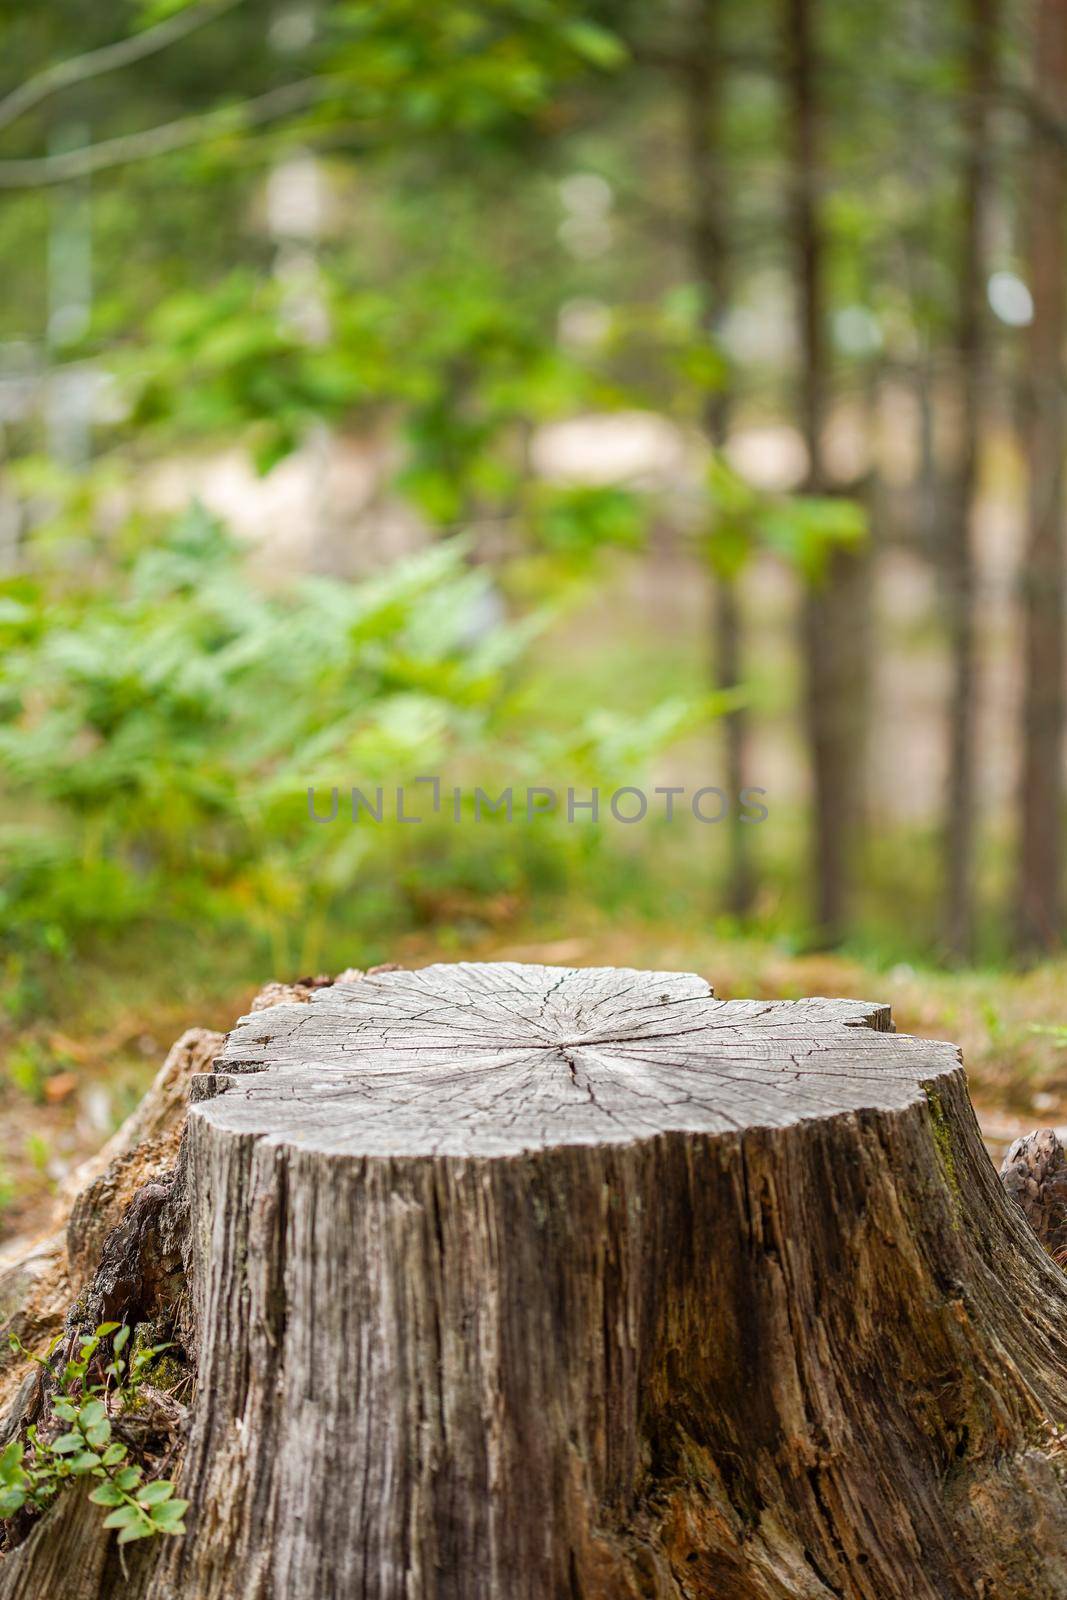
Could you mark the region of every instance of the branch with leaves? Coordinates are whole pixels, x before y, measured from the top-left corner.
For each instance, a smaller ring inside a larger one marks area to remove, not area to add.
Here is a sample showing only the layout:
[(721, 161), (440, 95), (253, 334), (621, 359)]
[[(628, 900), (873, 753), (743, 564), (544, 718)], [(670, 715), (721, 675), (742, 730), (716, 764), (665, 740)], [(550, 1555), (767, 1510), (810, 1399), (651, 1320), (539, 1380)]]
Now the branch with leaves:
[(238, 4), (241, 0), (212, 0), (209, 4), (182, 10), (152, 27), (113, 43), (53, 65), (28, 80), (0, 100), (0, 130), (4, 129), (48, 98), (61, 91), (94, 78), (123, 68), (156, 54), (212, 21)]
[(337, 89), (337, 79), (317, 75), (283, 86), (250, 100), (218, 108), (140, 132), (124, 135), (51, 156), (0, 161), (0, 189), (34, 188), (75, 180), (108, 168), (124, 166), (207, 142), (214, 138), (273, 123), (324, 100)]

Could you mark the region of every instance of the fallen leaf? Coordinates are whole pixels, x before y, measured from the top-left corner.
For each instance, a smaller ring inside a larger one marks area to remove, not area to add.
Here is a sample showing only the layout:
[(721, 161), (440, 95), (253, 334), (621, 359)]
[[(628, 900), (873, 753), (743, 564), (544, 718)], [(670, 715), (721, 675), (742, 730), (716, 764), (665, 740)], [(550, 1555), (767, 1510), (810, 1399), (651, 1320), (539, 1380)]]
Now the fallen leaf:
[(43, 1085), (43, 1091), (46, 1101), (53, 1104), (60, 1103), (70, 1096), (77, 1089), (80, 1080), (77, 1074), (72, 1072), (62, 1072), (45, 1078)]

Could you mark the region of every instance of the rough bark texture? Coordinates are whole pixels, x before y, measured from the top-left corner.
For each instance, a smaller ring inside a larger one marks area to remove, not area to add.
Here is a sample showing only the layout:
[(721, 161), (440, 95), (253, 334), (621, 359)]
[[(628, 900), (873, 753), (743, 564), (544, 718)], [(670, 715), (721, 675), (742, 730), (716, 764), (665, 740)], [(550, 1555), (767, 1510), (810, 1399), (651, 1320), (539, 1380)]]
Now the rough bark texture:
[[(0, 1256), (0, 1327), (12, 1330), (31, 1350), (46, 1344), (62, 1330), (69, 1305), (87, 1289), (98, 1268), (109, 1234), (120, 1225), (141, 1187), (168, 1178), (176, 1169), (191, 1079), (209, 1068), (223, 1042), (223, 1036), (206, 1029), (190, 1029), (175, 1042), (144, 1100), (96, 1156), (81, 1165), (64, 1181), (48, 1233), (12, 1244)], [(30, 1375), (25, 1364), (0, 1340), (0, 1412)]]
[(1067, 1266), (1067, 1154), (1055, 1130), (1047, 1127), (1015, 1140), (1007, 1152), (1001, 1167), (1001, 1177), (1005, 1188), (1019, 1206), (1043, 1246), (1060, 1265)]
[(1067, 1593), (1067, 1506), (1060, 1429), (1067, 1418), (1067, 1284), (1002, 1189), (981, 1144), (956, 1050), (891, 1033), (887, 1008), (852, 1001), (718, 1002), (694, 975), (499, 965), (384, 972), (251, 1013), (231, 1034), (212, 1072), (196, 1078), (178, 1175), (166, 1195), (138, 1199), (111, 1236), (89, 1292), (95, 1306), (139, 1237), (152, 1261), (170, 1261), (180, 1236), (192, 1295), (185, 1350), (197, 1373), (180, 1492), (191, 1501), (185, 1538), (133, 1549), (128, 1579), (79, 1495), (71, 1493), (0, 1565), (0, 1600), (408, 1600), (881, 1600), (1048, 1599)]

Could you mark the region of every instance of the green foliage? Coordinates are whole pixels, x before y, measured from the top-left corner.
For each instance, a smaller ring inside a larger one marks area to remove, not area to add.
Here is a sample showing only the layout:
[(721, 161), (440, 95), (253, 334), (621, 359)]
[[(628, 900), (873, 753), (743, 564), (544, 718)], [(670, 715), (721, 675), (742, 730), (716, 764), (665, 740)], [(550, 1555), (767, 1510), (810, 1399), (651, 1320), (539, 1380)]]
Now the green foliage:
[[(21, 576), (0, 584), (0, 1003), (17, 1019), (44, 1003), (41, 973), (92, 943), (130, 944), (152, 922), (271, 945), (259, 958), (280, 970), (348, 917), (386, 938), (444, 905), (563, 886), (574, 863), (588, 883), (597, 830), (397, 828), (317, 827), (306, 819), (306, 787), (397, 781), (448, 765), (487, 784), (557, 776), (630, 781), (650, 755), (727, 706), (703, 695), (706, 645), (672, 657), (661, 636), (627, 689), (570, 638), (554, 697), (528, 651), (546, 591), (594, 580), (613, 557), (645, 552), (649, 525), (696, 538), (715, 574), (736, 575), (757, 551), (775, 551), (804, 582), (820, 583), (832, 554), (865, 538), (862, 512), (847, 500), (766, 495), (717, 460), (702, 487), (687, 477), (661, 498), (631, 485), (545, 482), (534, 466), (540, 424), (625, 405), (671, 418), (694, 444), (727, 394), (735, 427), (792, 414), (796, 352), (775, 333), (794, 312), (783, 270), (789, 153), (782, 145), (780, 65), (762, 9), (724, 4), (714, 19), (724, 70), (704, 173), (724, 194), (726, 298), (687, 281), (707, 258), (687, 101), (706, 36), (685, 6), (665, 15), (567, 0), (461, 0), (431, 9), (412, 0), (331, 0), (263, 16), (237, 5), (134, 70), (71, 86), (4, 132), (4, 155), (33, 156), (85, 135), (98, 142), (229, 103), (226, 137), (92, 178), (89, 321), (57, 332), (71, 209), (91, 210), (72, 188), (7, 196), (0, 221), (0, 364), (14, 391), (59, 397), (83, 377), (100, 386), (87, 462), (62, 460), (42, 403), (4, 411), (4, 487), (19, 504)], [(892, 10), (829, 7), (819, 23), (821, 156), (835, 180), (818, 188), (827, 241), (823, 285), (834, 404), (854, 415), (879, 363), (894, 385), (940, 369), (956, 323), (957, 146), (962, 55), (958, 21), (926, 9), (904, 41)], [(162, 532), (141, 509), (144, 467), (208, 449), (245, 449), (264, 475), (322, 428), (387, 442), (397, 490), (433, 536), (464, 529), (471, 540), (364, 585), (258, 582), (244, 553), (200, 512)], [(11, 82), (182, 9), (188, 0), (138, 0), (124, 21), (103, 10), (15, 6), (6, 0)], [(292, 152), (314, 150), (324, 206), (306, 235), (290, 238), (271, 208), (274, 173)], [(323, 98), (280, 125), (245, 126), (240, 104), (306, 74), (319, 76)], [(777, 675), (776, 714), (792, 716), (788, 673), (763, 649), (742, 651), (758, 705), (760, 673)], [(41, 1099), (49, 1063), (35, 1048), (17, 1048), (8, 1071), (21, 1092)], [(605, 190), (602, 216), (566, 200), (567, 179), (595, 173)], [(477, 633), (477, 617), (504, 603), (536, 615)], [(997, 248), (1013, 258), (1011, 205)]]
[(429, 10), (417, 0), (343, 0), (331, 13), (336, 42), (328, 54), (331, 70), (345, 80), (363, 118), (387, 116), (389, 136), (410, 138), (441, 133), (491, 136), (508, 132), (514, 119), (534, 117), (549, 104), (562, 83), (591, 71), (614, 71), (626, 62), (627, 52), (614, 33), (586, 16), (586, 8), (565, 0), (458, 0)]
[(710, 330), (711, 308), (707, 291), (696, 284), (682, 282), (653, 300), (620, 303), (614, 307), (604, 353), (634, 400), (674, 415), (679, 421), (702, 426), (709, 398), (724, 390), (731, 376), (728, 362), (719, 343)]
[[(445, 541), (361, 584), (311, 577), (280, 591), (256, 580), (244, 550), (196, 506), (147, 544), (136, 539), (99, 568), (14, 581), (0, 589), (0, 772), (9, 819), (0, 830), (3, 872), (0, 906), (14, 977), (23, 984), (27, 951), (53, 956), (151, 924), (236, 930), (267, 943), (279, 971), (290, 962), (278, 942), (290, 926), (312, 929), (345, 907), (382, 928), (402, 911), (412, 876), (443, 853), (456, 884), (490, 873), (501, 883), (558, 871), (577, 845), (562, 835), (531, 853), (519, 827), (469, 845), (445, 819), (414, 829), (391, 822), (353, 826), (346, 815), (349, 787), (397, 786), (425, 773), (469, 775), (472, 783), (540, 783), (548, 771), (571, 783), (621, 773), (628, 783), (653, 753), (722, 709), (714, 698), (673, 696), (654, 714), (617, 715), (539, 695), (524, 658), (541, 622), (536, 612), (516, 623), (479, 621), (499, 606), (485, 565), (469, 565), (463, 544)], [(580, 567), (602, 543), (627, 544), (641, 536), (638, 506), (620, 491), (590, 489), (543, 496), (537, 509), (547, 533)], [(52, 1061), (29, 1043), (10, 1052), (8, 1072), (21, 1091), (40, 1099)], [(318, 826), (309, 815), (309, 788), (322, 816), (335, 786), (346, 798), (335, 826)], [(414, 897), (418, 917), (430, 914), (425, 896)]]
[[(120, 1545), (164, 1533), (184, 1534), (183, 1516), (189, 1502), (176, 1497), (174, 1483), (168, 1480), (146, 1481), (144, 1466), (130, 1458), (126, 1445), (112, 1437), (112, 1415), (132, 1405), (152, 1363), (168, 1345), (140, 1349), (127, 1359), (125, 1353), (130, 1337), (130, 1327), (109, 1321), (78, 1340), (77, 1353), (67, 1360), (58, 1374), (51, 1371), (58, 1338), (44, 1360), (30, 1352), (13, 1332), (8, 1336), (12, 1350), (36, 1362), (58, 1380), (58, 1394), (51, 1407), (53, 1422), (66, 1425), (65, 1431), (53, 1432), (32, 1424), (26, 1431), (26, 1441), (15, 1438), (0, 1453), (0, 1520), (8, 1519), (27, 1509), (43, 1512), (70, 1481), (84, 1477), (99, 1480), (88, 1497), (95, 1504), (109, 1509), (102, 1526), (119, 1530)], [(106, 1340), (110, 1341), (110, 1359), (104, 1365), (97, 1357)], [(102, 1365), (102, 1381), (95, 1381), (91, 1373)]]
[(859, 548), (867, 537), (866, 517), (861, 507), (849, 499), (808, 496), (778, 497), (752, 487), (718, 455), (709, 465), (709, 489), (712, 511), (712, 529), (707, 542), (708, 562), (721, 577), (736, 576), (757, 549), (773, 551), (812, 585), (820, 584), (834, 551)]
[(593, 486), (560, 486), (543, 484), (532, 486), (528, 496), (528, 518), (533, 541), (555, 555), (584, 563), (608, 548), (636, 550), (644, 544), (649, 506), (642, 497), (620, 488)]
[(23, 1038), (14, 1043), (5, 1056), (4, 1073), (11, 1086), (36, 1104), (42, 1104), (46, 1098), (46, 1087), (48, 1078), (69, 1069), (72, 1060), (67, 1056), (58, 1054), (38, 1041), (30, 1038)]
[(553, 741), (553, 756), (565, 762), (564, 770), (583, 777), (589, 784), (633, 783), (635, 774), (644, 770), (651, 754), (670, 746), (706, 725), (708, 721), (743, 703), (743, 690), (712, 692), (698, 697), (676, 696), (661, 700), (650, 712), (628, 714), (601, 708), (576, 721), (569, 735)]
[(13, 1087), (36, 1103), (41, 1104), (44, 1098), (44, 1054), (40, 1046), (33, 1040), (17, 1041), (8, 1053), (5, 1063), (5, 1075)]
[(1067, 1025), (1059, 1024), (1039, 1024), (1035, 1023), (1029, 1025), (1028, 1031), (1033, 1034), (1049, 1038), (1058, 1046), (1067, 1047)]
[(396, 485), (434, 525), (448, 526), (471, 516), (516, 515), (529, 477), (523, 446), (533, 425), (613, 395), (588, 364), (561, 351), (531, 307), (515, 296), (508, 276), (461, 250), (456, 258), (430, 266), (406, 263), (394, 273), (388, 292), (339, 258), (327, 257), (307, 288), (321, 326), (312, 334), (294, 313), (286, 284), (237, 271), (212, 289), (165, 298), (148, 321), (145, 336), (114, 362), (114, 370), (130, 402), (127, 425), (157, 445), (230, 437), (247, 444), (263, 473), (300, 445), (314, 423), (368, 427), (386, 418), (399, 430), (405, 447)]
[[(0, 836), (6, 866), (1, 902), (8, 936), (122, 926), (166, 900), (171, 912), (189, 914), (220, 897), (235, 904), (279, 891), (277, 873), (291, 883), (323, 849), (322, 832), (307, 825), (306, 786), (398, 775), (483, 732), (520, 642), (501, 628), (475, 640), (469, 630), (489, 580), (465, 566), (462, 548), (445, 544), (360, 586), (309, 578), (283, 596), (252, 585), (241, 551), (212, 519), (194, 508), (156, 543), (136, 551), (105, 586), (9, 585), (0, 629), (4, 645), (0, 685), (0, 773), (20, 815)], [(353, 863), (333, 862), (344, 878)]]
[(185, 292), (162, 301), (147, 324), (145, 340), (116, 365), (131, 394), (131, 425), (184, 439), (235, 437), (248, 441), (263, 472), (300, 444), (308, 427), (318, 419), (334, 420), (370, 402), (381, 403), (396, 394), (389, 347), (390, 303), (381, 295), (358, 296), (340, 306), (343, 324), (329, 344), (311, 343), (285, 320), (283, 287), (238, 271), (207, 292)]
[(46, 1136), (39, 1132), (33, 1132), (26, 1138), (25, 1151), (26, 1155), (36, 1172), (43, 1177), (47, 1174), (53, 1153), (52, 1148)]

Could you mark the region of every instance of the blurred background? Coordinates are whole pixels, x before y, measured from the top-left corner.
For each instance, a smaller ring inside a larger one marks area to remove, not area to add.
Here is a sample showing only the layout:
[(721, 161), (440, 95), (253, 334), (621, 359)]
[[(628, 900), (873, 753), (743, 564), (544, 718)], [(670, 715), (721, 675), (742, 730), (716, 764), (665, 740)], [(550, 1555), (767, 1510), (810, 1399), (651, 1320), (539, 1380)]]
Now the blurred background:
[[(31, 1226), (67, 1169), (126, 1115), (183, 1026), (229, 1024), (263, 981), (382, 962), (471, 957), (694, 968), (726, 995), (837, 992), (893, 1001), (899, 1026), (961, 1040), (991, 1150), (1034, 1122), (1067, 1121), (1067, 962), (1063, 957), (1065, 604), (1063, 356), (1067, 286), (1067, 0), (666, 0), (657, 8), (611, 0), (130, 0), (102, 9), (82, 0), (0, 1), (0, 1196), (0, 1237)], [(613, 820), (606, 798), (619, 786), (723, 790), (720, 823), (655, 804), (639, 827)], [(394, 789), (431, 773), (464, 796), (414, 827), (395, 821)], [(562, 796), (553, 813), (474, 816), (472, 793), (539, 785)], [(350, 817), (351, 788), (389, 796), (381, 823)], [(744, 789), (762, 790), (766, 821), (745, 823)], [(602, 813), (565, 811), (597, 786)]]

